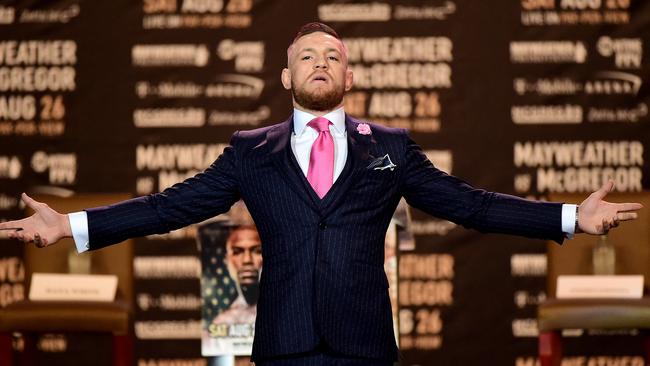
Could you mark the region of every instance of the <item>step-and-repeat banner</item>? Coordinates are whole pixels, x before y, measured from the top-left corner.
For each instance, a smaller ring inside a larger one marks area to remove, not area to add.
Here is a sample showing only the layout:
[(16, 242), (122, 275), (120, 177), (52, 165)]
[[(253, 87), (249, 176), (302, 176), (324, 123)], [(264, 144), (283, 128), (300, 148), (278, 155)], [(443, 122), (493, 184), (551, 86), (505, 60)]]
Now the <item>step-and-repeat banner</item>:
[[(190, 0), (96, 1), (64, 0), (58, 1), (13, 1), (0, 3), (0, 220), (22, 217), (21, 191), (69, 195), (79, 192), (131, 192), (135, 195), (151, 194), (204, 169), (220, 154), (233, 132), (281, 122), (291, 113), (290, 93), (282, 88), (279, 76), (286, 63), (286, 48), (301, 24), (322, 20), (337, 29), (346, 42), (356, 85), (345, 99), (346, 113), (385, 125), (407, 128), (438, 167), (484, 188), (538, 199), (551, 192), (590, 193), (611, 176), (618, 191), (635, 192), (650, 188), (647, 150), (650, 145), (648, 45), (650, 41), (650, 2), (639, 0), (548, 0), (472, 1), (467, 0), (387, 1)], [(399, 337), (404, 365), (536, 365), (536, 304), (545, 299), (546, 259), (544, 242), (499, 235), (483, 235), (412, 210), (407, 225), (410, 238), (400, 242), (399, 279)], [(201, 353), (201, 333), (222, 334), (224, 319), (202, 325), (202, 315), (217, 316), (228, 309), (224, 302), (246, 304), (250, 299), (235, 284), (210, 285), (225, 279), (228, 224), (222, 221), (137, 240), (134, 260), (136, 361), (138, 365), (206, 365)], [(643, 365), (640, 339), (633, 334), (584, 334), (571, 337), (566, 360), (572, 365)], [(0, 307), (24, 298), (21, 246), (10, 241), (0, 242)], [(92, 347), (77, 349), (65, 335), (52, 335), (41, 341), (40, 352), (94, 352)], [(216, 272), (199, 282), (207, 263)], [(213, 256), (200, 257), (208, 242)], [(243, 328), (237, 329), (244, 338), (251, 335)], [(75, 364), (74, 356), (63, 363)]]

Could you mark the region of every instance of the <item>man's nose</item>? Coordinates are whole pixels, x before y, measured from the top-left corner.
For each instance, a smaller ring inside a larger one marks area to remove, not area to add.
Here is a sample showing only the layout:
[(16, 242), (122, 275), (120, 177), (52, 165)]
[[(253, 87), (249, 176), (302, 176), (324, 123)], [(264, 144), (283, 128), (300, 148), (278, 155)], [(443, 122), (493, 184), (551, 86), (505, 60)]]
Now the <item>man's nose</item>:
[(252, 263), (252, 252), (250, 251), (244, 251), (243, 256), (243, 262), (246, 263)]
[(327, 63), (324, 58), (318, 58), (314, 64), (314, 67), (317, 69), (327, 69), (328, 66)]

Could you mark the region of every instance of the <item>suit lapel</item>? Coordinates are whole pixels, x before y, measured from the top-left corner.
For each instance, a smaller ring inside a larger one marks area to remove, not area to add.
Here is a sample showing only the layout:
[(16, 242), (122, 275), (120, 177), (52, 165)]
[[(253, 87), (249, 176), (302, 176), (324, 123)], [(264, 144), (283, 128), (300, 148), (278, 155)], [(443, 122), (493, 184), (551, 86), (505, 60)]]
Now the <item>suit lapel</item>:
[(269, 153), (280, 174), (297, 194), (302, 199), (314, 210), (318, 212), (319, 208), (315, 201), (313, 196), (318, 199), (315, 193), (309, 186), (305, 186), (306, 179), (303, 177), (290, 145), (291, 135), (293, 132), (293, 116), (290, 116), (288, 120), (271, 129), (267, 134), (267, 138)]
[(322, 202), (321, 208), (325, 217), (340, 204), (346, 196), (347, 192), (357, 180), (359, 175), (364, 172), (365, 168), (372, 157), (369, 152), (371, 146), (376, 143), (372, 135), (362, 135), (357, 130), (358, 122), (346, 115), (346, 127), (348, 146), (348, 157), (343, 171)]

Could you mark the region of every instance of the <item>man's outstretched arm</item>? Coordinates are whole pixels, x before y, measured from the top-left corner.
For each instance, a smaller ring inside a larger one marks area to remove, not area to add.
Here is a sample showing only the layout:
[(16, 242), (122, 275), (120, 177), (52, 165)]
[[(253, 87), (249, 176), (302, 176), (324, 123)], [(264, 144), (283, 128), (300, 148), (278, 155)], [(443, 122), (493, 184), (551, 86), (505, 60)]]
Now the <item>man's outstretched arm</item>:
[[(234, 146), (237, 134), (234, 134), (231, 144), (215, 162), (203, 172), (171, 187), (162, 192), (125, 201), (109, 206), (87, 209), (83, 214), (87, 215), (87, 227), (89, 239), (89, 249), (96, 249), (134, 237), (164, 233), (204, 220), (227, 211), (240, 198), (238, 176), (237, 159)], [(43, 203), (38, 202), (23, 194), (24, 202), (35, 211), (33, 215), (25, 219), (0, 223), (0, 229), (19, 228), (23, 230), (8, 230), (8, 236), (25, 242), (33, 242), (40, 247), (50, 245), (63, 238), (73, 236), (69, 216), (57, 212)]]
[[(509, 195), (477, 189), (460, 179), (436, 169), (426, 157), (418, 145), (405, 135), (405, 170), (402, 176), (402, 192), (408, 203), (425, 212), (483, 232), (504, 233), (542, 239), (551, 239), (561, 243), (567, 234), (573, 234), (563, 228), (563, 212), (568, 207), (559, 203), (532, 201)], [(613, 182), (608, 182), (600, 189), (593, 193), (578, 206), (577, 219), (577, 231), (592, 234), (604, 233), (622, 221), (635, 219), (637, 215), (635, 211), (643, 207), (637, 203), (610, 203), (603, 200), (607, 193), (613, 189)]]

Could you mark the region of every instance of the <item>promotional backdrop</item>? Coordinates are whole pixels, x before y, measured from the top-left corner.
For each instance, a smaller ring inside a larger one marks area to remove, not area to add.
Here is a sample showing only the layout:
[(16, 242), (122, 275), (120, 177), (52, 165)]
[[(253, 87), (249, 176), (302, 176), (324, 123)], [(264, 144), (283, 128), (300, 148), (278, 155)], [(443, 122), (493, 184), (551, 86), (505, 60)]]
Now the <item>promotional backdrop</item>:
[[(286, 62), (286, 49), (301, 24), (319, 20), (336, 28), (347, 44), (356, 87), (345, 98), (346, 113), (389, 126), (408, 128), (436, 166), (483, 188), (534, 198), (553, 192), (590, 193), (612, 176), (619, 191), (634, 192), (649, 188), (647, 148), (650, 144), (647, 46), (650, 41), (650, 2), (639, 0), (534, 0), (488, 1), (454, 0), (386, 1), (189, 0), (97, 1), (0, 1), (0, 219), (22, 218), (21, 191), (69, 195), (79, 192), (131, 192), (135, 195), (154, 193), (207, 167), (223, 150), (233, 132), (282, 122), (291, 114), (291, 94), (282, 88), (279, 75)], [(532, 366), (536, 364), (536, 305), (545, 298), (546, 243), (501, 235), (485, 235), (412, 211), (409, 229), (416, 244), (402, 247), (399, 263), (399, 331), (403, 365), (503, 365)], [(170, 364), (207, 365), (201, 354), (201, 262), (196, 240), (196, 226), (163, 235), (137, 239), (134, 262), (136, 361), (143, 366)], [(644, 365), (638, 336), (584, 335), (571, 340), (566, 359), (573, 365)], [(0, 307), (24, 297), (21, 249), (15, 241), (0, 242)], [(44, 352), (66, 352), (66, 342), (63, 348), (40, 348)]]

